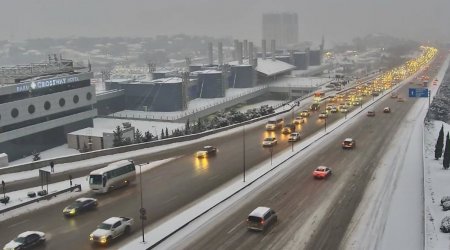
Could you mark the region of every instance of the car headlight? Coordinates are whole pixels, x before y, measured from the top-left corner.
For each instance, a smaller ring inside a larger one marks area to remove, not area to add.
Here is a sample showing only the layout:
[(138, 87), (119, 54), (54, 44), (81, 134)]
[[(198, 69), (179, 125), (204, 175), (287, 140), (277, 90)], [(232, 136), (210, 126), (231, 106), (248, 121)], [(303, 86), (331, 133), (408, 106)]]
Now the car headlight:
[(74, 209), (72, 209), (68, 212), (72, 215), (74, 215), (76, 212), (76, 210)]
[(93, 234), (90, 234), (89, 237), (91, 241), (93, 240), (94, 236)]
[(101, 244), (102, 243), (106, 243), (107, 241), (107, 236), (101, 236), (100, 239)]

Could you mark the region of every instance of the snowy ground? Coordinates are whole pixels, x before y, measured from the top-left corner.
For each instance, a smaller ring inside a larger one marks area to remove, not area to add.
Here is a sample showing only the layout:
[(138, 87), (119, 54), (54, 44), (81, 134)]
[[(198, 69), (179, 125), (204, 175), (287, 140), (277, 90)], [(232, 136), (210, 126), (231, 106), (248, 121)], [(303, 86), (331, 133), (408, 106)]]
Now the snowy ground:
[[(71, 199), (87, 193), (90, 191), (87, 176), (83, 177), (75, 178), (72, 181), (73, 184), (80, 184), (82, 188), (81, 192), (69, 192), (61, 194), (49, 200), (43, 200), (39, 202), (35, 203), (0, 214), (0, 221), (2, 221), (40, 208), (48, 206), (62, 201)], [(10, 198), (10, 202), (5, 205), (2, 204), (0, 207), (2, 209), (19, 204), (35, 198), (29, 198), (26, 194), (30, 191), (36, 192), (41, 190), (41, 186), (38, 187), (30, 188), (7, 193)], [(69, 181), (62, 182), (52, 183), (48, 185), (48, 193), (50, 194), (70, 187)], [(157, 161), (147, 164), (142, 164), (141, 167), (143, 172), (147, 171), (153, 168), (163, 164), (169, 161), (173, 160), (173, 158)], [(139, 174), (139, 169), (138, 167), (135, 174)], [(46, 190), (46, 185), (44, 185), (44, 189)]]
[(450, 249), (450, 242), (449, 235), (441, 232), (439, 228), (442, 219), (446, 216), (450, 216), (450, 211), (445, 212), (440, 205), (440, 201), (443, 196), (450, 196), (450, 192), (449, 188), (450, 184), (450, 170), (444, 170), (443, 167), (442, 158), (438, 160), (434, 160), (434, 153), (435, 145), (441, 126), (444, 125), (444, 132), (445, 136), (450, 130), (450, 125), (439, 121), (431, 121), (430, 123), (426, 124), (424, 132), (424, 151), (425, 155), (424, 162), (425, 167), (424, 171), (425, 197), (425, 218), (426, 240), (425, 238), (426, 249)]
[[(341, 246), (342, 249), (424, 249), (430, 249), (424, 240), (424, 168), (427, 164), (428, 152), (423, 152), (424, 140), (427, 136), (423, 129), (424, 120), (428, 107), (428, 99), (422, 98), (417, 101), (401, 125), (402, 129), (397, 132), (373, 176), (373, 181), (369, 185), (365, 194), (354, 216)], [(442, 80), (449, 63), (448, 57), (437, 76), (438, 85), (430, 88), (432, 96), (436, 95), (436, 91)], [(442, 240), (435, 244), (440, 246), (434, 249), (448, 249), (448, 235), (443, 246), (447, 246), (442, 248)], [(429, 206), (427, 201), (425, 207)]]
[(166, 112), (143, 111), (129, 110), (120, 111), (115, 113), (109, 116), (129, 118), (157, 119), (166, 120), (175, 120), (183, 117), (187, 115), (192, 114), (205, 109), (228, 101), (233, 100), (241, 96), (247, 95), (254, 92), (267, 87), (266, 85), (249, 88), (245, 88), (241, 89), (231, 88), (226, 90), (226, 96), (222, 98), (197, 98), (188, 102), (187, 110), (182, 111)]
[[(131, 110), (126, 110), (117, 112), (109, 116), (129, 118), (155, 119), (168, 120), (175, 120), (183, 117), (187, 115), (195, 113), (210, 107), (224, 103), (267, 87), (269, 85), (261, 85), (251, 88), (245, 88), (241, 89), (233, 88), (226, 89), (226, 96), (222, 98), (210, 98), (206, 99), (202, 98), (197, 98), (188, 102), (187, 110), (182, 111), (166, 112), (141, 111)], [(282, 77), (270, 84), (270, 86), (285, 87), (317, 87), (323, 85), (332, 79), (327, 78), (307, 77), (288, 77)]]
[[(160, 135), (162, 129), (168, 128), (169, 132), (176, 129), (185, 129), (185, 123), (165, 122), (151, 121), (139, 120), (135, 120), (129, 119), (129, 120), (109, 118), (94, 118), (94, 128), (98, 129), (102, 129), (112, 131), (118, 126), (125, 122), (130, 122), (132, 126), (144, 133), (148, 131), (153, 134)], [(60, 146), (53, 148), (40, 152), (41, 159), (49, 159), (64, 156), (77, 154), (81, 153), (78, 150), (69, 148), (67, 144), (65, 144)], [(249, 109), (258, 108), (264, 105), (268, 105), (270, 106), (277, 107), (285, 101), (273, 100), (269, 100), (253, 104), (240, 107), (238, 110), (244, 112)], [(9, 162), (9, 166), (21, 164), (31, 162), (33, 156), (27, 156), (27, 157), (13, 161)], [(277, 110), (278, 111), (283, 111), (285, 108)]]
[(240, 107), (237, 109), (236, 110), (244, 113), (248, 110), (256, 108), (257, 109), (264, 105), (272, 106), (273, 107), (277, 107), (285, 102), (286, 101), (278, 100), (267, 100), (265, 101), (264, 101), (247, 105)]

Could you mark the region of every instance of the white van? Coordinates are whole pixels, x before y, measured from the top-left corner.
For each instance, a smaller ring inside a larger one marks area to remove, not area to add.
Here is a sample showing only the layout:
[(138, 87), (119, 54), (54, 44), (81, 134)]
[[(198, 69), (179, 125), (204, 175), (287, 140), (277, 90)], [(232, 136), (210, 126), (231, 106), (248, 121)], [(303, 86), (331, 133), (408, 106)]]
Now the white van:
[(258, 207), (252, 211), (249, 215), (247, 219), (247, 228), (250, 230), (265, 231), (267, 227), (277, 222), (277, 215), (273, 209), (266, 207)]
[(265, 127), (267, 131), (272, 131), (283, 127), (284, 121), (284, 119), (282, 118), (270, 118)]

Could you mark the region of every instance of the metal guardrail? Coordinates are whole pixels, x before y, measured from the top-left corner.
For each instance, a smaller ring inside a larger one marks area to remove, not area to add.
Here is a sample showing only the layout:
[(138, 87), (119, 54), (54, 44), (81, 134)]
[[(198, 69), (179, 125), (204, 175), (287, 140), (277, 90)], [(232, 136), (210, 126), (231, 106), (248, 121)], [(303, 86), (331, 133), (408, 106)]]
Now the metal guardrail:
[(61, 190), (58, 191), (50, 194), (24, 202), (19, 204), (2, 209), (0, 209), (0, 214), (2, 214), (15, 209), (34, 203), (44, 200), (49, 200), (53, 197), (55, 197), (60, 194), (67, 192), (72, 192), (77, 189), (80, 191), (81, 191), (81, 185), (79, 184), (77, 184), (73, 186), (72, 187)]

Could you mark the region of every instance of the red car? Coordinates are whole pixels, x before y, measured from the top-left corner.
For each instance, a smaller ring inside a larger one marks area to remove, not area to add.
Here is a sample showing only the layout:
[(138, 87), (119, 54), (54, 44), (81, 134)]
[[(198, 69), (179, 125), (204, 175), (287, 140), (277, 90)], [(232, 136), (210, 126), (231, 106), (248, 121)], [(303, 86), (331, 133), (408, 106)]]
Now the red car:
[(313, 172), (313, 177), (317, 179), (323, 179), (327, 177), (332, 174), (332, 170), (329, 168), (325, 166), (318, 166)]

